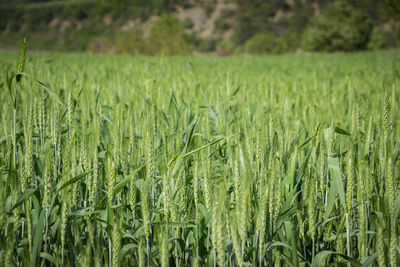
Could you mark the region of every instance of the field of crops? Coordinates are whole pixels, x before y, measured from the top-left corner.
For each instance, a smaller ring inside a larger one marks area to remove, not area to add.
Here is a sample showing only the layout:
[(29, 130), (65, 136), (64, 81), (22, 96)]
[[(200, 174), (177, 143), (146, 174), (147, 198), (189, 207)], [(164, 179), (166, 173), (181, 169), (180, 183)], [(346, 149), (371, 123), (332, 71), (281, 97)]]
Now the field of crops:
[(173, 57), (92, 56), (84, 54), (32, 54), (28, 52), (23, 61), (17, 53), (0, 52), (0, 265), (11, 266), (325, 266), (332, 263), (338, 266), (398, 266), (400, 247), (400, 204), (399, 179), (400, 131), (399, 127), (400, 51), (341, 54), (299, 54), (276, 56), (219, 58)]

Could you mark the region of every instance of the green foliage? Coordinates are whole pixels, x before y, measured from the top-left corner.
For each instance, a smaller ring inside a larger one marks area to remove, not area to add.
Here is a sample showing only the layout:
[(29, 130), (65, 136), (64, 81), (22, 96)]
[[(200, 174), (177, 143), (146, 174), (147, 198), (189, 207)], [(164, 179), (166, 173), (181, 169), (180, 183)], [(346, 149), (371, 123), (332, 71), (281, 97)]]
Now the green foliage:
[(371, 33), (370, 39), (367, 45), (367, 48), (370, 50), (376, 50), (388, 48), (389, 38), (388, 34), (382, 31), (381, 31), (379, 27), (374, 27), (374, 28)]
[(150, 54), (162, 53), (166, 55), (181, 54), (185, 54), (189, 53), (192, 49), (191, 45), (188, 41), (187, 37), (185, 34), (183, 25), (175, 18), (171, 15), (164, 15), (153, 24), (151, 29), (150, 34), (147, 40), (147, 48)]
[[(84, 54), (25, 53), (24, 43), (21, 54), (27, 63), (16, 72), (19, 54), (0, 52), (0, 155), (0, 263), (5, 266), (212, 266), (343, 266), (397, 265), (400, 229), (399, 148), (400, 98), (396, 91), (400, 84), (400, 52), (396, 50), (360, 53), (308, 54), (219, 58), (211, 57), (193, 57), (95, 56)], [(22, 82), (18, 83), (18, 72), (22, 72)]]
[(208, 38), (200, 40), (196, 46), (197, 49), (201, 52), (208, 52), (215, 51), (217, 43), (217, 40), (213, 38)]
[(117, 34), (112, 43), (108, 41), (110, 47), (115, 47), (116, 51), (120, 53), (127, 53), (136, 55), (139, 54), (143, 54), (147, 52), (148, 50), (148, 45), (143, 37), (143, 34), (139, 27), (135, 27), (128, 32), (124, 32)]
[(288, 47), (285, 40), (273, 34), (273, 33), (266, 32), (264, 33), (256, 34), (244, 44), (244, 52), (251, 54), (275, 54), (282, 53), (287, 51)]
[(165, 55), (186, 54), (190, 53), (192, 49), (191, 45), (188, 39), (189, 37), (185, 35), (183, 25), (172, 16), (162, 16), (159, 20), (155, 21), (151, 27), (150, 34), (146, 37), (143, 33), (140, 27), (136, 25), (130, 30), (118, 33), (113, 36), (113, 38), (99, 37), (93, 40), (90, 46), (90, 50), (98, 53), (117, 52), (137, 55), (141, 54), (152, 55), (160, 54), (161, 53)]
[(344, 1), (335, 1), (328, 6), (317, 16), (310, 22), (303, 35), (303, 45), (304, 49), (312, 51), (351, 51), (365, 48), (369, 40), (372, 28), (372, 24), (367, 15), (363, 11), (353, 7), (348, 3)]
[[(159, 23), (164, 24), (152, 38), (150, 44), (148, 25), (151, 18), (162, 16), (171, 18), (176, 14), (177, 8), (185, 10), (192, 7), (204, 9), (209, 20), (215, 9), (215, 0), (198, 1), (178, 0), (118, 0), (112, 1), (78, 0), (18, 0), (12, 1), (0, 0), (0, 42), (2, 48), (17, 48), (22, 36), (29, 36), (30, 46), (33, 50), (74, 51), (94, 50), (93, 44), (123, 53), (144, 54), (160, 54), (162, 49), (171, 54), (181, 53), (186, 54), (194, 49), (201, 52), (207, 52), (217, 48), (216, 44), (229, 34), (232, 45), (229, 50), (245, 54), (244, 44), (256, 35), (267, 32), (275, 34), (285, 40), (287, 49), (292, 51), (302, 48), (312, 51), (344, 51), (366, 49), (376, 49), (400, 47), (399, 23), (400, 13), (399, 0), (354, 0), (324, 1), (314, 0), (306, 1), (256, 0), (252, 1), (242, 0), (231, 0), (240, 8), (234, 9), (229, 8), (220, 10), (215, 21), (213, 36), (206, 40), (201, 41), (202, 37), (194, 29), (193, 18), (188, 18), (183, 22), (184, 34), (180, 28), (177, 35), (169, 36), (168, 29), (176, 27), (165, 18)], [(133, 22), (138, 26), (129, 32), (120, 29)], [(374, 27), (386, 28), (384, 41), (380, 41), (384, 36), (376, 30), (372, 31)], [(156, 35), (167, 37), (165, 47)], [(167, 30), (166, 35), (159, 32)]]
[(228, 30), (231, 26), (228, 20), (224, 19), (220, 19), (215, 22), (215, 26), (217, 30), (222, 32)]
[(400, 2), (396, 0), (381, 0), (383, 1), (379, 1), (379, 3), (383, 8), (383, 10), (382, 15), (385, 16), (390, 19), (391, 18), (395, 18), (399, 19), (400, 17)]
[(268, 17), (274, 14), (274, 12), (271, 7), (271, 3), (268, 1), (257, 0), (244, 3), (240, 1), (237, 1), (239, 6), (241, 7), (241, 12), (237, 16), (237, 24), (233, 38), (233, 42), (237, 45), (244, 44), (247, 40), (260, 31), (264, 31), (269, 29)]
[(235, 14), (233, 10), (222, 10), (220, 13), (220, 15), (216, 21), (215, 22), (215, 26), (216, 30), (222, 32), (232, 28), (232, 23), (234, 20), (233, 18)]
[(224, 50), (232, 52), (234, 52), (236, 48), (235, 44), (230, 40), (221, 40), (216, 46), (217, 50)]

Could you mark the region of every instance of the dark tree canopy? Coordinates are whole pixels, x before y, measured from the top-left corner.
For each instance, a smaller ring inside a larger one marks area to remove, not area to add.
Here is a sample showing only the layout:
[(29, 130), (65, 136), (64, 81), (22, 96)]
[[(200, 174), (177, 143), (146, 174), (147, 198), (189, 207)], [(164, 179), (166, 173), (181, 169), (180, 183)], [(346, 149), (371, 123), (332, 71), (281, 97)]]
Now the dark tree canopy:
[(306, 50), (317, 51), (351, 51), (365, 48), (369, 40), (372, 28), (372, 23), (364, 11), (354, 8), (343, 1), (338, 1), (331, 4), (319, 15), (312, 20), (306, 29), (303, 35), (303, 46)]

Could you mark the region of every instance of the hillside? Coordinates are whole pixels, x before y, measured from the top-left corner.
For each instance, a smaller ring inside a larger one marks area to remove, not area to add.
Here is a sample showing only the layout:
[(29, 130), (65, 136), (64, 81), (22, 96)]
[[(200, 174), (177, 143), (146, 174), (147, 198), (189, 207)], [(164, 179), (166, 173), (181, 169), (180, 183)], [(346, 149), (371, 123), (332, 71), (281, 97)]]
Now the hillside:
[[(2, 0), (0, 4), (0, 49), (12, 49), (18, 46), (22, 36), (28, 36), (30, 48), (34, 50), (85, 51), (108, 53), (158, 54), (162, 52), (166, 54), (186, 54), (195, 51), (204, 53), (220, 50), (241, 53), (278, 53), (300, 49), (313, 50), (350, 50), (391, 48), (400, 46), (400, 4), (393, 0), (379, 1), (369, 1), (354, 0), (345, 2), (345, 7), (340, 7), (339, 14), (344, 8), (352, 14), (360, 13), (359, 18), (366, 17), (365, 29), (348, 29), (354, 32), (360, 31), (364, 34), (360, 42), (349, 47), (341, 46), (330, 49), (327, 45), (317, 48), (307, 48), (307, 39), (310, 35), (305, 32), (319, 15), (329, 16), (328, 12), (337, 1), (317, 0), (273, 0), (269, 1), (219, 0), (186, 1), (182, 0), (149, 1), (141, 0), (96, 1), (90, 0), (36, 1), (22, 0), (10, 2)], [(321, 39), (324, 33), (310, 30), (313, 43), (315, 38)], [(324, 40), (332, 37), (323, 36)], [(333, 31), (332, 36), (339, 35)], [(343, 43), (351, 43), (347, 39)]]

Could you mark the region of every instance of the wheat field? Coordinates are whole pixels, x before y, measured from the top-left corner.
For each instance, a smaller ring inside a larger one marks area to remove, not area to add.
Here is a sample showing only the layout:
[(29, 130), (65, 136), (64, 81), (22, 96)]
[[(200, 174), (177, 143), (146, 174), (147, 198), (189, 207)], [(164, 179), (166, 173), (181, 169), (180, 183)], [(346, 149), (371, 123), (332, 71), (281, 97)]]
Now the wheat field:
[(399, 123), (400, 51), (323, 54), (298, 54), (275, 56), (218, 58), (206, 57), (142, 57), (75, 54), (41, 54), (25, 52), (24, 44), (20, 53), (0, 52), (0, 264), (6, 266), (369, 266), (398, 266), (400, 257), (400, 208), (399, 173), (400, 138)]

